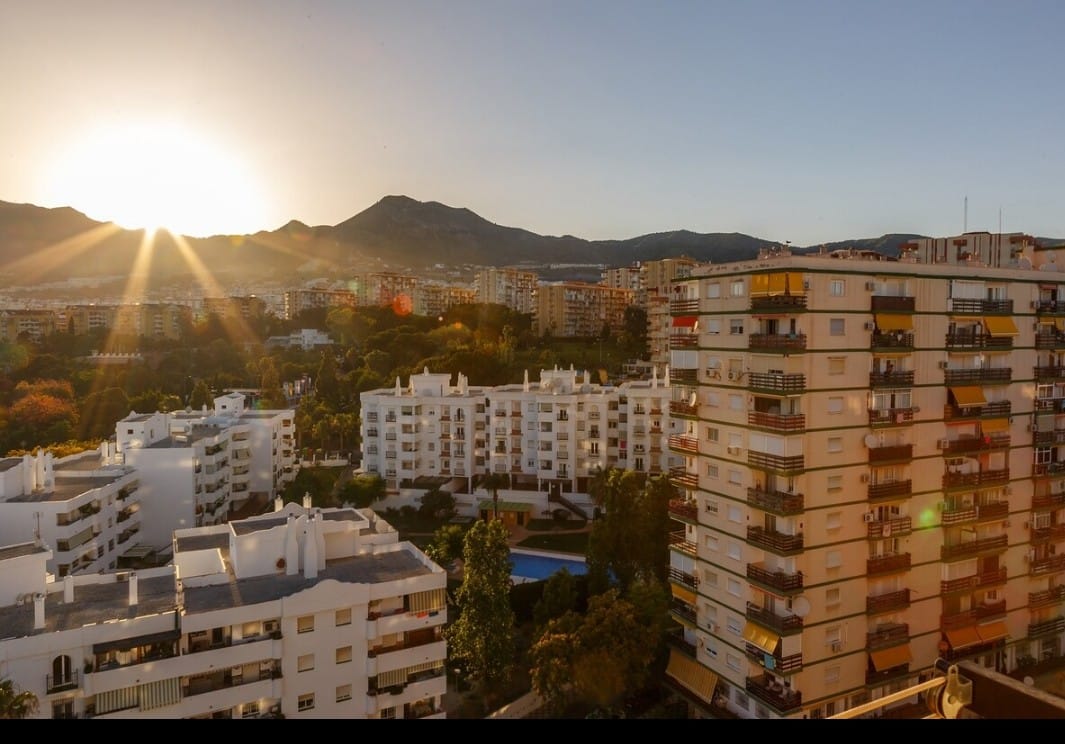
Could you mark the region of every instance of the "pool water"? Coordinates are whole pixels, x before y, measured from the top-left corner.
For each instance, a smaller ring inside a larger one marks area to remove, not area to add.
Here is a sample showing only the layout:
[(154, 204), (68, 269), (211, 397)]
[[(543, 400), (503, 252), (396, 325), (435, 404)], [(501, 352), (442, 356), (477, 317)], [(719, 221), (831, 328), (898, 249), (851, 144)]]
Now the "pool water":
[(551, 555), (541, 553), (521, 552), (512, 550), (510, 555), (512, 563), (511, 575), (515, 582), (545, 580), (564, 567), (572, 575), (583, 575), (587, 573), (587, 566), (582, 558)]

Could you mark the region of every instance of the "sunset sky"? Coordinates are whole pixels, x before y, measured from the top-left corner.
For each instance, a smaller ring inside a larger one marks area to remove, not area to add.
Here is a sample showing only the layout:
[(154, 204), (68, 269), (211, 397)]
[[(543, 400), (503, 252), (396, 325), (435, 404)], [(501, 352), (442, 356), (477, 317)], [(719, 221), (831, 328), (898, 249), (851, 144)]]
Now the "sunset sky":
[(490, 221), (552, 235), (615, 239), (668, 230), (739, 232), (800, 245), (899, 232), (953, 235), (971, 229), (1017, 231), (1065, 239), (1065, 64), (1061, 49), (1065, 4), (1059, 0), (786, 1), (470, 0), (301, 1), (3, 0), (0, 5), (0, 200), (74, 209), (131, 227), (163, 225), (193, 235), (274, 229), (294, 218), (313, 225), (339, 223), (392, 193), (469, 208)]

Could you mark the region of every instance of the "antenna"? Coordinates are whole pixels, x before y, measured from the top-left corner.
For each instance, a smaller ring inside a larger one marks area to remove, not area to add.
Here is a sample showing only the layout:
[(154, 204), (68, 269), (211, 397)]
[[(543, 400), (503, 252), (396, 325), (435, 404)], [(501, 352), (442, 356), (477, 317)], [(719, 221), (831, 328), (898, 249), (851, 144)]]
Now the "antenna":
[(963, 233), (967, 232), (967, 194), (964, 198), (964, 205), (963, 226)]

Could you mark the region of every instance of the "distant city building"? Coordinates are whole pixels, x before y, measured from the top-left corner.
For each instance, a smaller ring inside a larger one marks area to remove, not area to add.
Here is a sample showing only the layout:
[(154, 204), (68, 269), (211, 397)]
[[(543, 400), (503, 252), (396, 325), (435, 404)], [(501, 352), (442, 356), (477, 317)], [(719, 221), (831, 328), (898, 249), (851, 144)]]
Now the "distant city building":
[(624, 329), (624, 310), (633, 302), (634, 292), (626, 288), (615, 288), (581, 282), (560, 282), (556, 283), (540, 283), (538, 288), (534, 327), (535, 334), (542, 336), (549, 332), (553, 337), (570, 338), (591, 338), (600, 336), (606, 326), (614, 334)]
[(470, 287), (441, 284), (435, 283), (422, 283), (416, 290), (414, 297), (413, 313), (429, 317), (438, 317), (444, 314), (447, 310), (456, 305), (471, 304), (476, 301), (476, 291)]
[(322, 308), (345, 307), (354, 307), (359, 304), (355, 293), (349, 289), (300, 288), (284, 291), (284, 318), (290, 320), (294, 319), (307, 310)]
[(95, 330), (106, 329), (117, 335), (169, 339), (180, 339), (193, 320), (193, 311), (188, 305), (176, 303), (138, 303), (111, 305), (101, 304), (67, 305), (63, 312), (65, 325), (61, 329), (77, 335), (83, 335)]
[(54, 333), (58, 325), (58, 316), (54, 310), (46, 309), (11, 309), (0, 310), (0, 340), (12, 342), (16, 341), (23, 335), (36, 342), (40, 341), (44, 336)]
[(482, 304), (498, 304), (503, 305), (519, 313), (532, 314), (536, 311), (536, 300), (539, 278), (535, 272), (513, 268), (482, 268), (477, 271), (475, 279), (475, 302)]
[(297, 348), (307, 351), (318, 348), (330, 346), (335, 343), (327, 333), (314, 329), (306, 328), (291, 332), (288, 336), (273, 336), (268, 338), (264, 344), (268, 347)]
[(209, 297), (203, 298), (203, 315), (214, 315), (223, 320), (237, 319), (248, 320), (264, 317), (267, 310), (267, 304), (262, 298), (253, 295), (249, 296)]

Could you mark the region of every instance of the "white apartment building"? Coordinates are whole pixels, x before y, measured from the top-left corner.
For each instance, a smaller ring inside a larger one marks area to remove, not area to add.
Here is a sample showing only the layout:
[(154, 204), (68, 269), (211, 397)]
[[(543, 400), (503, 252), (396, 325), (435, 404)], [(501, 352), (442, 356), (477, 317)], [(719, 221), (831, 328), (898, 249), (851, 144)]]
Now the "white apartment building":
[(671, 548), (672, 615), (684, 628), (667, 671), (701, 717), (724, 707), (744, 718), (826, 717), (916, 684), (938, 658), (971, 661), (1006, 672), (1065, 655), (1065, 556), (1057, 553), (1065, 537), (1065, 271), (1030, 236), (976, 233), (904, 245), (899, 260), (852, 250), (800, 256), (783, 249), (750, 260), (695, 267), (672, 302), (671, 411), (685, 429), (669, 445), (686, 463), (672, 478), (687, 497), (670, 508), (678, 529)]
[(0, 675), (39, 697), (39, 718), (167, 719), (188, 718), (444, 718), (446, 587), (444, 571), (372, 513), (349, 509), (317, 509), (291, 504), (273, 513), (216, 526), (174, 531), (174, 563), (164, 568), (75, 576), (54, 582), (45, 567), (50, 551), (33, 542), (0, 548)]
[(512, 508), (506, 518), (522, 523), (532, 514), (538, 516), (559, 498), (586, 502), (588, 480), (601, 468), (617, 467), (653, 474), (668, 474), (671, 461), (668, 445), (671, 423), (669, 404), (671, 393), (668, 380), (627, 381), (617, 386), (592, 383), (589, 373), (557, 369), (541, 371), (538, 383), (526, 379), (520, 384), (486, 387), (470, 386), (462, 373), (453, 386), (447, 373), (412, 374), (408, 385), (362, 392), (363, 470), (381, 474), (390, 490), (419, 489), (419, 480), (457, 492), (457, 504), (474, 515), (484, 511), (485, 490), (476, 486), (487, 471), (509, 476), (509, 487), (500, 492)]
[(0, 459), (0, 546), (34, 541), (35, 537), (50, 547), (46, 569), (60, 578), (72, 573), (89, 573), (116, 568), (120, 557), (138, 542), (134, 539), (141, 527), (139, 478), (132, 468), (108, 463), (101, 451), (93, 450), (58, 459), (48, 452)]

